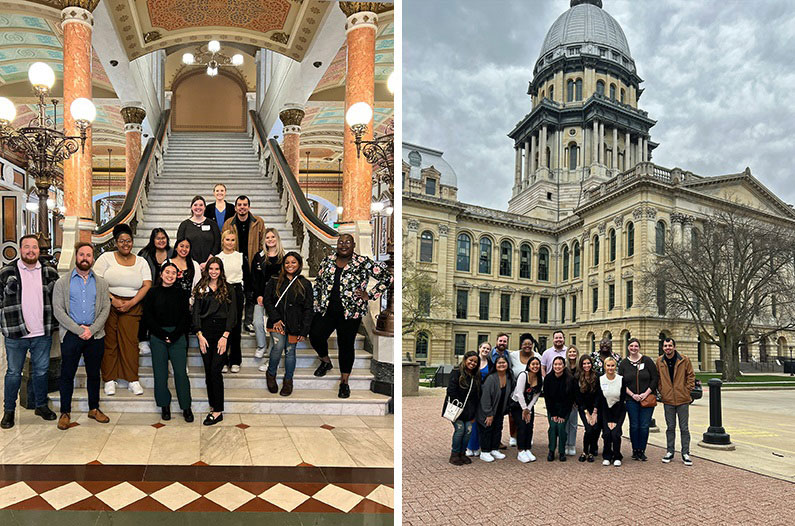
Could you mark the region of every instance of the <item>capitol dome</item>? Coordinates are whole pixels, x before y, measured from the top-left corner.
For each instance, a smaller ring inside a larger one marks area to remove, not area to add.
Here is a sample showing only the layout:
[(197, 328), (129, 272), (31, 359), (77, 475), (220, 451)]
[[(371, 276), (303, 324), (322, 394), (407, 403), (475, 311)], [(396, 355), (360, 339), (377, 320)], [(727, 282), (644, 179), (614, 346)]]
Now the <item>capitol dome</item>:
[(560, 49), (563, 53), (566, 48), (575, 45), (580, 45), (584, 47), (604, 47), (621, 54), (627, 59), (631, 61), (631, 55), (628, 43), (623, 31), (618, 22), (602, 8), (602, 0), (572, 0), (570, 9), (565, 12), (553, 23), (544, 40), (539, 57), (543, 57), (549, 53)]

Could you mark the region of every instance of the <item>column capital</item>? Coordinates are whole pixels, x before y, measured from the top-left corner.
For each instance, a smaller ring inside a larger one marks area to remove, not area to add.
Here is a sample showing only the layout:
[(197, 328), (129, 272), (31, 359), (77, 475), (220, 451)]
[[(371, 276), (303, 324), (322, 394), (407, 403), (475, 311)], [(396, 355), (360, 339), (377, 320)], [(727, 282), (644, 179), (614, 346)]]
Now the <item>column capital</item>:
[(279, 117), (284, 126), (284, 134), (299, 134), (301, 130), (300, 126), (305, 114), (303, 107), (296, 105), (287, 105), (279, 112)]
[[(345, 27), (346, 34), (354, 30), (361, 28), (369, 28), (376, 31), (378, 22), (378, 13), (384, 12), (393, 8), (393, 4), (386, 4), (378, 2), (340, 2), (339, 7), (347, 16)], [(385, 9), (383, 6), (389, 6)]]
[(136, 124), (141, 125), (146, 116), (146, 111), (142, 107), (134, 106), (126, 106), (121, 109), (120, 112), (124, 120), (125, 124)]
[(98, 3), (98, 0), (65, 0), (63, 3), (64, 7), (61, 12), (61, 25), (69, 23), (81, 23), (93, 29), (94, 19), (92, 12)]
[(394, 4), (383, 2), (341, 1), (339, 4), (340, 9), (349, 17), (357, 13), (366, 12), (377, 14), (383, 13), (394, 9)]

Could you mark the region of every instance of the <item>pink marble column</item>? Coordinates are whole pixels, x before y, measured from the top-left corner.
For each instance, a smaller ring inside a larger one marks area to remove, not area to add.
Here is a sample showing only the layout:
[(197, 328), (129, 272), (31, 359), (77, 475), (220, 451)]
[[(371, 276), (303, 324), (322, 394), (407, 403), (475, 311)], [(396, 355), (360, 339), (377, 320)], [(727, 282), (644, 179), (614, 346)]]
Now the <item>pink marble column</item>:
[[(63, 105), (65, 130), (70, 136), (79, 135), (79, 130), (71, 117), (70, 106), (75, 99), (81, 97), (92, 99), (92, 89), (91, 66), (92, 60), (91, 47), (93, 28), (93, 16), (91, 12), (99, 1), (66, 0), (61, 15), (61, 23), (63, 31), (64, 71), (63, 77), (64, 89)], [(75, 215), (83, 222), (92, 222), (93, 215), (92, 204), (92, 132), (89, 127), (84, 148), (73, 155), (64, 164), (64, 203), (69, 214)], [(81, 229), (80, 240), (90, 238), (90, 230)]]
[(124, 129), (125, 133), (125, 192), (129, 190), (138, 168), (141, 156), (141, 145), (142, 123), (146, 115), (145, 109), (135, 106), (128, 106), (121, 109), (121, 114), (125, 123)]
[(300, 166), (300, 133), (301, 129), (300, 125), (304, 117), (305, 113), (302, 107), (297, 105), (288, 105), (279, 113), (280, 119), (284, 125), (283, 132), (284, 138), (282, 148), (285, 157), (295, 177), (298, 178)]

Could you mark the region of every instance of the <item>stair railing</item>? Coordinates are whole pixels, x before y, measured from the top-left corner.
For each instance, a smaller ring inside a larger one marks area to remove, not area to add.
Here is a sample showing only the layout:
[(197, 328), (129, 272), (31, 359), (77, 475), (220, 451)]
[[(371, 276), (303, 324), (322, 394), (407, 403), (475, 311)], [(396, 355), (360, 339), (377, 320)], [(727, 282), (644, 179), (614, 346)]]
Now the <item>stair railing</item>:
[(252, 121), (252, 140), (259, 159), (259, 171), (277, 190), (280, 200), (280, 209), (284, 211), (287, 224), (291, 227), (311, 278), (317, 276), (321, 262), (332, 250), (339, 235), (337, 231), (320, 220), (308, 202), (276, 139), (269, 139), (255, 110), (250, 110), (249, 114)]
[(144, 149), (135, 175), (119, 212), (109, 221), (92, 232), (92, 242), (97, 252), (101, 253), (115, 248), (115, 243), (112, 237), (113, 228), (119, 224), (128, 224), (136, 235), (137, 226), (143, 219), (143, 212), (148, 202), (148, 193), (151, 185), (157, 177), (161, 175), (163, 170), (163, 157), (167, 149), (170, 132), (170, 109), (166, 109), (162, 114), (155, 136), (149, 139)]

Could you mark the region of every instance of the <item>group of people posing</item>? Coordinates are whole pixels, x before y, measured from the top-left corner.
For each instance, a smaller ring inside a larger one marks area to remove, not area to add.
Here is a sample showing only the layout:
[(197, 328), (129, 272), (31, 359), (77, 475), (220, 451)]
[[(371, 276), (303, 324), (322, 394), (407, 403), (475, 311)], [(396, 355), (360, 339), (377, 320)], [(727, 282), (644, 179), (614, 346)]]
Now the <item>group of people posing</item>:
[(481, 344), (478, 352), (468, 351), (450, 376), (443, 413), (451, 403), (462, 409), (454, 423), (450, 463), (456, 465), (470, 464), (474, 455), (487, 462), (506, 458), (501, 445), (504, 417), (509, 416), (510, 445), (518, 448), (518, 460), (524, 463), (536, 461), (532, 451), (535, 408), (540, 398), (544, 397), (548, 426), (548, 461), (566, 461), (567, 456), (576, 456), (576, 442), (579, 420), (584, 428), (580, 462), (594, 462), (598, 454), (599, 436), (603, 438), (602, 465), (621, 466), (623, 458), (621, 451), (622, 425), (628, 415), (633, 460), (645, 461), (650, 426), (658, 392), (664, 406), (667, 429), (667, 451), (661, 462), (670, 463), (675, 457), (676, 418), (679, 422), (682, 462), (688, 466), (692, 465), (688, 419), (695, 374), (689, 358), (677, 352), (673, 338), (664, 339), (663, 352), (656, 361), (642, 354), (638, 338), (629, 339), (625, 359), (612, 351), (612, 340), (602, 339), (597, 352), (580, 354), (575, 346), (565, 346), (565, 334), (559, 330), (553, 333), (553, 346), (539, 354), (536, 341), (529, 332), (520, 336), (520, 350), (508, 352), (508, 335), (499, 334), (493, 349), (487, 341)]
[[(393, 280), (383, 265), (355, 252), (354, 238), (348, 234), (339, 235), (335, 252), (323, 259), (314, 285), (302, 275), (303, 259), (296, 251), (285, 252), (276, 228), (266, 228), (263, 219), (251, 213), (249, 197), (239, 196), (233, 205), (225, 201), (226, 187), (221, 183), (214, 187), (215, 201), (208, 206), (201, 195), (191, 201), (191, 217), (180, 224), (174, 246), (164, 228), (153, 228), (147, 246), (133, 255), (133, 232), (127, 224), (117, 224), (112, 231), (116, 249), (105, 252), (95, 260), (94, 247), (85, 241), (76, 245), (74, 270), (59, 278), (57, 270), (39, 262), (39, 244), (34, 234), (20, 238), (20, 258), (0, 269), (0, 328), (5, 338), (8, 366), (5, 377), (4, 410), (0, 428), (12, 428), (25, 357), (30, 351), (36, 414), (49, 421), (58, 418), (47, 404), (47, 380), (53, 331), (58, 327), (61, 344), (60, 407), (59, 429), (69, 429), (74, 382), (80, 359), (84, 359), (89, 409), (88, 417), (104, 424), (110, 420), (99, 408), (101, 381), (107, 396), (114, 396), (120, 379), (135, 396), (144, 392), (139, 380), (139, 355), (151, 354), (155, 399), (164, 420), (170, 420), (171, 396), (168, 383), (170, 361), (179, 405), (187, 422), (194, 421), (187, 362), (188, 336), (195, 333), (203, 362), (210, 409), (203, 423), (211, 426), (223, 420), (224, 402), (223, 373), (239, 373), (242, 364), (241, 337), (243, 329), (256, 335), (255, 359), (264, 359), (258, 370), (265, 373), (267, 391), (289, 397), (293, 391), (297, 344), (308, 338), (320, 358), (314, 376), (322, 377), (333, 368), (328, 351), (328, 338), (336, 329), (341, 376), (338, 397), (350, 397), (348, 381), (354, 362), (354, 342), (369, 300), (379, 298)], [(281, 391), (276, 379), (282, 355), (285, 359)], [(371, 277), (378, 282), (370, 291), (366, 288)]]

